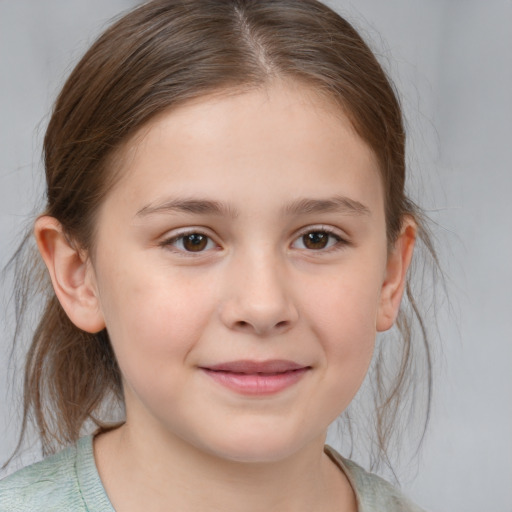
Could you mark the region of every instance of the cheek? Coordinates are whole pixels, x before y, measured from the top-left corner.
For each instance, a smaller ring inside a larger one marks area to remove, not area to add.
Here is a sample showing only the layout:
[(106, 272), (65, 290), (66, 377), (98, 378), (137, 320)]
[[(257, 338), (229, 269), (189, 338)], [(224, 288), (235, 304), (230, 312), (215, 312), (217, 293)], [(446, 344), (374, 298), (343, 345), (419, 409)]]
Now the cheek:
[(330, 301), (323, 302), (319, 301), (309, 307), (317, 309), (316, 320), (313, 325), (317, 337), (322, 343), (327, 365), (335, 370), (332, 375), (335, 380), (342, 378), (346, 384), (355, 380), (357, 387), (363, 379), (372, 357), (376, 335), (376, 323), (377, 303), (375, 294), (370, 294), (366, 296), (358, 291), (354, 294), (348, 287), (341, 290), (333, 290)]
[[(163, 378), (172, 372), (172, 368), (183, 363), (187, 356), (194, 348), (211, 317), (215, 304), (213, 290), (203, 283), (198, 283), (165, 269), (148, 266), (148, 268), (138, 267), (132, 262), (124, 271), (121, 267), (107, 275), (111, 278), (104, 281), (103, 292), (101, 299), (107, 329), (123, 375), (127, 378), (142, 378), (158, 374)], [(132, 271), (135, 268), (141, 268), (139, 272)]]
[[(306, 282), (305, 291), (300, 295), (306, 299), (301, 305), (305, 316), (310, 316), (316, 328), (325, 333), (321, 338), (329, 340), (336, 346), (347, 344), (352, 344), (356, 346), (366, 338), (375, 338), (376, 332), (376, 323), (382, 283), (383, 265), (376, 264), (375, 260), (366, 262), (363, 260), (353, 265), (348, 265), (326, 275), (316, 282)], [(336, 340), (344, 341), (336, 344)]]
[(309, 289), (315, 292), (302, 295), (308, 299), (302, 303), (305, 320), (322, 346), (323, 359), (321, 363), (326, 366), (325, 379), (329, 406), (338, 414), (350, 403), (365, 377), (372, 358), (376, 335), (376, 323), (382, 278), (382, 265), (376, 263), (375, 259), (368, 261), (361, 260), (360, 264), (349, 265), (330, 276), (317, 282), (316, 286), (309, 282)]

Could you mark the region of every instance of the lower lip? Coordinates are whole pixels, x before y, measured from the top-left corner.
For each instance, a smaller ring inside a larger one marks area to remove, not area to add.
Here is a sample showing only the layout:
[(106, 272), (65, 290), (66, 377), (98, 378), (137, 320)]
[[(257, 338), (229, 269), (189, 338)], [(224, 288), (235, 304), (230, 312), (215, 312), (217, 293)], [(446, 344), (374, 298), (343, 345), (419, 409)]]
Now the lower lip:
[(308, 368), (303, 368), (295, 370), (272, 374), (260, 374), (262, 373), (252, 374), (234, 373), (223, 371), (216, 371), (202, 368), (202, 370), (215, 381), (223, 386), (241, 394), (259, 396), (276, 394), (296, 384), (307, 372)]

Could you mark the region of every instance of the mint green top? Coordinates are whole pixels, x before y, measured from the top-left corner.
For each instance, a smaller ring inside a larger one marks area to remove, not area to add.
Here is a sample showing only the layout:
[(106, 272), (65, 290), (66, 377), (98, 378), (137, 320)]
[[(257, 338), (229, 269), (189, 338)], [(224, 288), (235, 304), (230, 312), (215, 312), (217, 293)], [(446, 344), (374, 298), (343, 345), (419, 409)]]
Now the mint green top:
[[(115, 512), (102, 484), (94, 461), (92, 435), (80, 439), (76, 444), (42, 461), (29, 466), (0, 481), (0, 512)], [(343, 458), (334, 450), (327, 446), (325, 451), (329, 456), (347, 476), (356, 493), (358, 505), (358, 512), (424, 512), (405, 498), (401, 493), (380, 477), (367, 472), (353, 462)]]

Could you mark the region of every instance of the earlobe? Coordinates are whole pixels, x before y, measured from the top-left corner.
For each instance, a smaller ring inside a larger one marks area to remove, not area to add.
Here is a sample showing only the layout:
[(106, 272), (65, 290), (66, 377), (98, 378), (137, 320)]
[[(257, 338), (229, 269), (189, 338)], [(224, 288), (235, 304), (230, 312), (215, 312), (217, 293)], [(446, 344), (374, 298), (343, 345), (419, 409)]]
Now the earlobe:
[(34, 233), (39, 251), (48, 269), (56, 295), (61, 305), (70, 319), (78, 328), (91, 333), (101, 331), (105, 326), (99, 303), (94, 272), (89, 259), (69, 241), (61, 225), (55, 218), (48, 216), (42, 216), (35, 221)]
[(397, 317), (403, 293), (405, 288), (407, 272), (412, 258), (417, 232), (417, 226), (415, 222), (410, 216), (404, 220), (401, 232), (388, 256), (384, 281), (382, 286), (376, 327), (379, 332), (385, 331), (391, 328)]

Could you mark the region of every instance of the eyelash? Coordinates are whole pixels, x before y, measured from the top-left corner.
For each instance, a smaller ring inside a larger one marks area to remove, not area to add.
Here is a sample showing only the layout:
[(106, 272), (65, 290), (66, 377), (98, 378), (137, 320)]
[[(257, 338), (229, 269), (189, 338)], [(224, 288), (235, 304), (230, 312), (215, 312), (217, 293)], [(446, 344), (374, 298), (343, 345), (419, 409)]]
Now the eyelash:
[[(177, 253), (189, 255), (200, 255), (213, 249), (213, 247), (208, 247), (209, 244), (213, 244), (218, 247), (211, 236), (198, 229), (182, 233), (178, 235), (162, 241), (159, 245), (167, 248), (171, 248)], [(350, 242), (343, 238), (332, 229), (325, 226), (318, 227), (310, 227), (302, 232), (296, 237), (291, 245), (293, 246), (300, 241), (304, 242), (304, 236), (315, 234), (326, 234), (328, 237), (326, 247), (322, 247), (315, 249), (311, 249), (304, 247), (299, 249), (313, 253), (326, 253), (338, 250), (350, 245)], [(183, 247), (180, 248), (176, 246), (179, 243), (183, 244), (184, 240), (193, 235), (206, 238), (206, 246), (197, 251), (191, 251), (187, 250)], [(334, 239), (333, 243), (330, 241)]]
[(334, 242), (327, 246), (316, 249), (301, 248), (301, 250), (305, 250), (309, 252), (318, 252), (327, 253), (333, 251), (339, 250), (351, 244), (331, 228), (326, 226), (319, 226), (317, 227), (309, 227), (301, 233), (299, 235), (293, 242), (292, 246), (299, 241), (304, 241), (304, 237), (308, 235), (315, 234), (326, 234), (328, 238), (327, 240), (327, 244), (331, 243), (329, 239), (334, 239)]
[(182, 233), (178, 235), (162, 241), (159, 245), (168, 248), (172, 248), (176, 252), (181, 254), (192, 255), (199, 255), (207, 251), (212, 249), (211, 247), (208, 249), (204, 249), (197, 251), (189, 251), (184, 248), (178, 248), (177, 245), (179, 242), (183, 243), (186, 238), (194, 235), (206, 238), (206, 242), (207, 246), (212, 243), (215, 245), (218, 245), (213, 241), (212, 237), (198, 229), (196, 230), (192, 230)]

